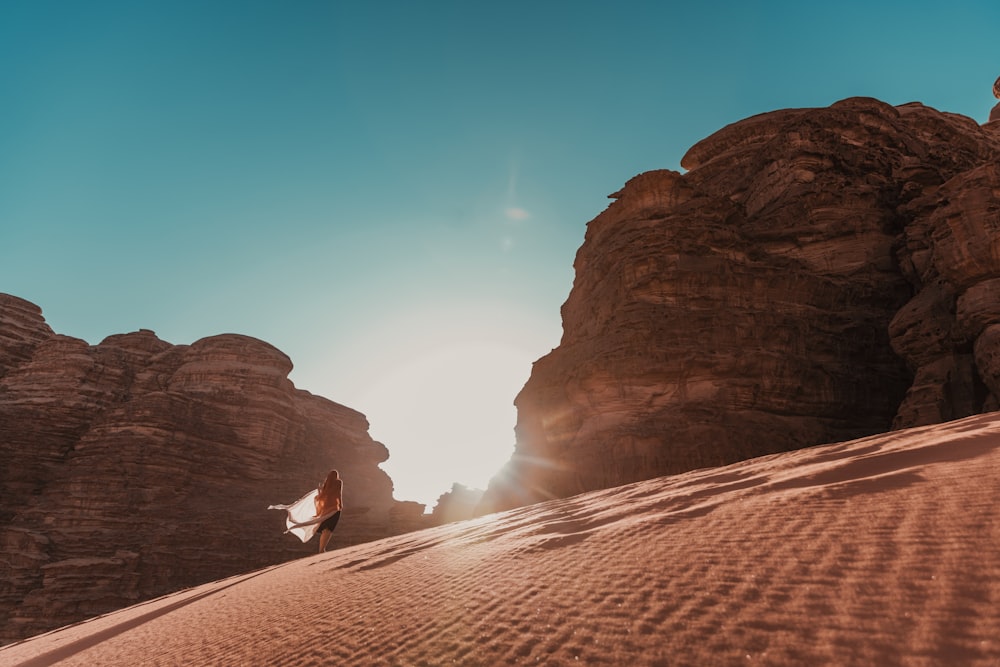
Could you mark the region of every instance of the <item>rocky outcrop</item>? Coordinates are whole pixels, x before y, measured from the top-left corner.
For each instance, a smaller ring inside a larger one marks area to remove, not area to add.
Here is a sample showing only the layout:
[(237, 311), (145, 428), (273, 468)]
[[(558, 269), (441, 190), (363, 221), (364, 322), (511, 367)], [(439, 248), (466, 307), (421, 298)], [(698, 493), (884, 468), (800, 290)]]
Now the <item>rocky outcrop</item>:
[(430, 522), (437, 526), (452, 522), (470, 519), (476, 516), (476, 511), (482, 499), (484, 492), (483, 490), (471, 488), (454, 482), (451, 489), (438, 497), (431, 514)]
[[(1000, 121), (1000, 103), (997, 103), (991, 111), (989, 118), (989, 122), (992, 123)], [(994, 82), (993, 89), (994, 98), (1000, 99), (1000, 77)]]
[(304, 544), (283, 533), (285, 513), (265, 510), (270, 503), (290, 502), (318, 484), (329, 469), (339, 468), (345, 481), (345, 510), (332, 546), (368, 541), (423, 526), (422, 505), (393, 501), (391, 480), (377, 465), (389, 457), (386, 448), (369, 437), (367, 420), (358, 412), (295, 388), (287, 376), (293, 365), (287, 356), (267, 343), (242, 335), (215, 335), (188, 345), (171, 345), (145, 330), (109, 337), (97, 345), (51, 332), (37, 305), (0, 293), (0, 613), (1, 641), (10, 641), (175, 590), (312, 553), (316, 543)]
[(560, 346), (537, 363), (518, 398), (517, 446), (512, 460), (490, 484), (481, 512), (780, 451), (960, 417), (998, 407), (1000, 378), (1000, 131), (916, 103), (894, 107), (873, 99), (854, 98), (824, 108), (781, 110), (734, 123), (692, 147), (683, 159), (684, 174), (665, 170), (640, 174), (611, 196), (617, 201), (590, 223), (576, 259), (574, 287), (562, 310), (564, 333)]

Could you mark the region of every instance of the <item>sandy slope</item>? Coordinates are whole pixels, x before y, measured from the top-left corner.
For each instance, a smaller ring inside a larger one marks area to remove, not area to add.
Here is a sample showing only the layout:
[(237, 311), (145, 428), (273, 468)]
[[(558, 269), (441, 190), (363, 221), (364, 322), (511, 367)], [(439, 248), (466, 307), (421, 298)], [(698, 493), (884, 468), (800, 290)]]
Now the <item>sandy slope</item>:
[(315, 556), (181, 592), (0, 649), (0, 664), (129, 665), (521, 665), (1000, 665), (1000, 415), (984, 415), (946, 424), (808, 449), (556, 501)]

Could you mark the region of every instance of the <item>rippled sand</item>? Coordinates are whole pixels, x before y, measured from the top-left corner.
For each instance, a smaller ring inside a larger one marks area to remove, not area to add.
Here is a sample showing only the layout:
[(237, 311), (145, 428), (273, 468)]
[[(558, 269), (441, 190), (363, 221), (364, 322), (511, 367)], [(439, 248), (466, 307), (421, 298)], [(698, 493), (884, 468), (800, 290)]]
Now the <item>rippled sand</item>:
[(983, 415), (955, 422), (818, 447), (577, 496), (315, 556), (187, 590), (0, 649), (0, 665), (511, 665), (1000, 665), (1000, 415)]

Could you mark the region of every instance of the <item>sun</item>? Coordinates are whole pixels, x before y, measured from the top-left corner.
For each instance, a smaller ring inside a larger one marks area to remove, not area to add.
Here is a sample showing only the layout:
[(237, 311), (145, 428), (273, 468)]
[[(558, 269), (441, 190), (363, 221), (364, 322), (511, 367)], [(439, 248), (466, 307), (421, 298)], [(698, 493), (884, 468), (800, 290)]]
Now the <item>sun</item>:
[(394, 481), (394, 497), (399, 500), (413, 500), (427, 504), (429, 512), (439, 496), (450, 489), (453, 483), (484, 489), (490, 479), (510, 457), (513, 451), (516, 416), (512, 401), (527, 380), (533, 359), (531, 353), (507, 342), (484, 340), (470, 340), (445, 344), (424, 350), (390, 370), (371, 387), (364, 400), (373, 438), (382, 442), (390, 449), (390, 459), (381, 465)]

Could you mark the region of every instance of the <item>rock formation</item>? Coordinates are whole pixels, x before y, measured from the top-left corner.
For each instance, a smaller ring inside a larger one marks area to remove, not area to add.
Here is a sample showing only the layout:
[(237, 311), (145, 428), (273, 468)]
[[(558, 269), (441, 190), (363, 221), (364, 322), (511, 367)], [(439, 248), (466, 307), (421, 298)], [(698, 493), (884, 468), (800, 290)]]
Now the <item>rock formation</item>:
[(368, 424), (363, 414), (296, 388), (287, 377), (293, 365), (287, 356), (267, 343), (242, 335), (216, 335), (188, 345), (171, 345), (146, 330), (109, 337), (96, 346), (51, 331), (37, 305), (0, 293), (0, 629), (0, 641), (10, 641), (186, 587), (312, 553), (316, 542), (304, 545), (291, 535), (283, 535), (285, 513), (265, 510), (270, 503), (291, 502), (320, 481), (328, 469), (339, 468), (345, 479), (345, 514), (334, 537), (333, 546), (377, 539), (423, 525), (423, 505), (393, 501), (391, 480), (377, 465), (389, 457), (385, 447), (368, 436)]
[(780, 451), (961, 417), (998, 407), (1000, 383), (1000, 128), (914, 103), (894, 107), (873, 99), (854, 97), (826, 108), (781, 110), (738, 121), (693, 146), (681, 161), (686, 173), (663, 170), (640, 174), (611, 196), (616, 201), (590, 223), (575, 262), (576, 280), (562, 311), (564, 334), (559, 347), (536, 363), (518, 398), (517, 446), (510, 462), (491, 483), (480, 510), (489, 511)]
[[(989, 123), (1000, 121), (1000, 102), (993, 107), (993, 108), (989, 117)], [(993, 93), (995, 98), (1000, 99), (1000, 78), (998, 78), (993, 86)]]
[(455, 482), (450, 490), (439, 496), (435, 504), (429, 521), (436, 526), (457, 521), (470, 519), (476, 516), (476, 510), (483, 497), (484, 490), (471, 488)]

